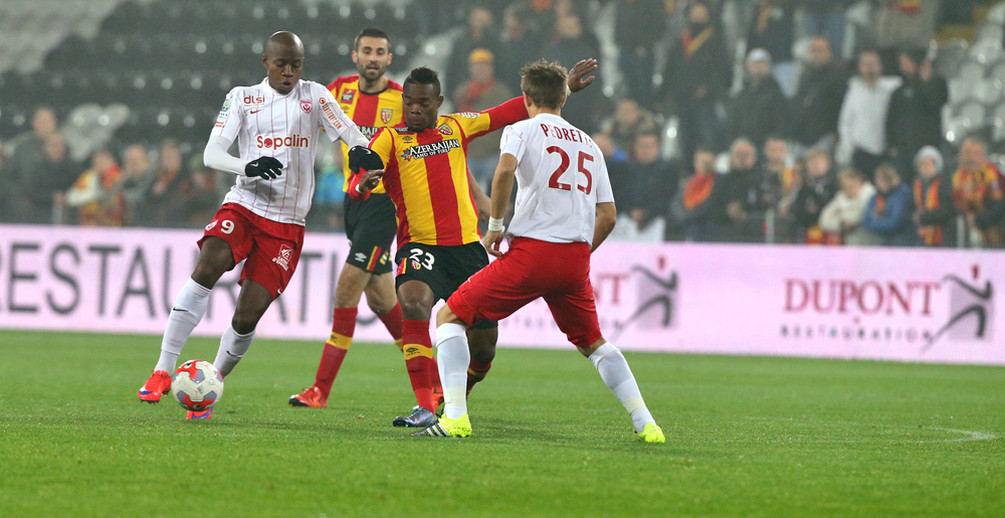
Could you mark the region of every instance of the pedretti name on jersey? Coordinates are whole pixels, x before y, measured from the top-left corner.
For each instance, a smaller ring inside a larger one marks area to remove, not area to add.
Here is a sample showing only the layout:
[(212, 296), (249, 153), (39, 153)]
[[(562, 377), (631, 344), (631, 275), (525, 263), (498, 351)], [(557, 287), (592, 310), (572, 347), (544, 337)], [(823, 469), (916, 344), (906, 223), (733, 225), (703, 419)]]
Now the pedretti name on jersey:
[(259, 135), (256, 140), (258, 149), (272, 149), (276, 150), (286, 148), (305, 148), (309, 147), (310, 137), (306, 137), (299, 134), (295, 134), (289, 136), (281, 137), (263, 136)]
[(447, 153), (451, 150), (462, 147), (460, 143), (457, 139), (448, 139), (443, 141), (427, 144), (417, 145), (407, 148), (401, 156), (405, 160), (415, 159), (422, 159), (430, 156)]

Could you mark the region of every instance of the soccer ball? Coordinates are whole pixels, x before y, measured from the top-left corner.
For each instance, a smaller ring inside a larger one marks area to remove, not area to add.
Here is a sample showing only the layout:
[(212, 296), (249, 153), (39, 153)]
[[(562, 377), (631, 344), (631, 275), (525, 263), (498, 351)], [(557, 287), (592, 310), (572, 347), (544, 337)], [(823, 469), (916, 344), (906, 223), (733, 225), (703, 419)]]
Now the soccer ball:
[(210, 409), (222, 397), (224, 385), (222, 375), (211, 363), (203, 360), (189, 360), (180, 366), (176, 371), (172, 379), (171, 389), (172, 393), (181, 406), (189, 410), (199, 412)]

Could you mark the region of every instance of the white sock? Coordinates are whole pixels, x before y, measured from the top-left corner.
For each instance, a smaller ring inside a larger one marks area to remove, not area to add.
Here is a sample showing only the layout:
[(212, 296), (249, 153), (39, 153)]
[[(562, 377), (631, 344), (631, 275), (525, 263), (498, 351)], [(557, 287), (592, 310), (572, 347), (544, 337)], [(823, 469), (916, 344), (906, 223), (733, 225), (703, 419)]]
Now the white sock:
[(177, 296), (173, 307), (170, 313), (162, 340), (160, 357), (154, 370), (163, 370), (172, 375), (176, 367), (178, 358), (188, 338), (203, 317), (206, 311), (211, 290), (199, 284), (190, 278)]
[(648, 423), (656, 423), (646, 407), (635, 379), (626, 360), (620, 350), (612, 344), (608, 342), (597, 349), (589, 358), (594, 364), (603, 380), (630, 414), (636, 432), (641, 432)]
[(457, 419), (467, 413), (466, 398), (467, 371), (470, 360), (470, 355), (465, 327), (457, 324), (449, 323), (438, 326), (436, 330), (437, 361), (441, 384), (444, 394), (444, 416), (450, 419)]
[(254, 331), (244, 335), (239, 334), (234, 330), (232, 326), (228, 326), (221, 338), (220, 347), (217, 355), (214, 361), (214, 365), (220, 372), (222, 376), (226, 377), (235, 367), (241, 360), (253, 342), (255, 333)]

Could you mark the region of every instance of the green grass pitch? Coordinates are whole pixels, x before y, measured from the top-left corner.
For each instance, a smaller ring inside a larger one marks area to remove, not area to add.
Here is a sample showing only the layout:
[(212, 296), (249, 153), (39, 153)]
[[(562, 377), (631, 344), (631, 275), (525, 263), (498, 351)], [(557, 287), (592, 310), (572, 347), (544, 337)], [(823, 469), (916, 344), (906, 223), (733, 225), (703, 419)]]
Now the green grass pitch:
[[(182, 408), (167, 398), (158, 405), (140, 404), (135, 394), (158, 355), (159, 337), (0, 331), (0, 516), (272, 516), (295, 517), (386, 516), (1003, 516), (1005, 505), (1005, 368), (691, 355), (626, 354), (648, 404), (669, 438), (667, 445), (643, 445), (633, 436), (629, 418), (589, 363), (576, 352), (500, 349), (489, 378), (475, 389), (469, 405), (475, 435), (467, 440), (418, 438), (389, 425), (393, 416), (409, 412), (413, 400), (400, 354), (392, 345), (354, 344), (336, 384), (327, 409), (290, 408), (286, 398), (312, 382), (321, 347), (320, 343), (259, 340), (227, 382), (225, 393), (211, 422), (187, 422)], [(217, 340), (193, 338), (180, 359), (214, 358)]]

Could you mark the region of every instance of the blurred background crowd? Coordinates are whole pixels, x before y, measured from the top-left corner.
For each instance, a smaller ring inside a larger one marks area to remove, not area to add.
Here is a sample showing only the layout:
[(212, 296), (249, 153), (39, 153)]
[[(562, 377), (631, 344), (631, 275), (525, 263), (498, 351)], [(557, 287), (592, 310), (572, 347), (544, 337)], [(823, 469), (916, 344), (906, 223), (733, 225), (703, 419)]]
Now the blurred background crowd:
[[(598, 84), (570, 97), (562, 115), (592, 135), (606, 155), (620, 217), (613, 239), (995, 248), (1005, 245), (1005, 179), (1000, 172), (1005, 143), (1005, 3), (976, 0), (511, 0), (487, 2), (441, 0), (362, 2), (347, 0), (17, 0), (0, 6), (0, 43), (9, 51), (0, 57), (0, 178), (6, 192), (0, 203), (0, 222), (196, 228), (208, 222), (234, 178), (204, 168), (201, 152), (220, 104), (230, 87), (261, 81), (260, 57), (266, 37), (277, 29), (293, 30), (303, 38), (308, 56), (303, 77), (326, 84), (336, 76), (355, 73), (350, 57), (353, 37), (362, 27), (377, 26), (389, 32), (394, 59), (387, 75), (400, 81), (413, 66), (428, 65), (440, 72), (446, 102), (441, 112), (482, 110), (519, 94), (519, 68), (541, 57), (567, 65), (594, 55), (602, 61)], [(320, 231), (341, 229), (341, 165), (334, 146), (324, 146), (317, 163), (318, 189), (307, 229)], [(488, 189), (498, 154), (498, 134), (472, 144), (469, 167), (480, 183)]]

